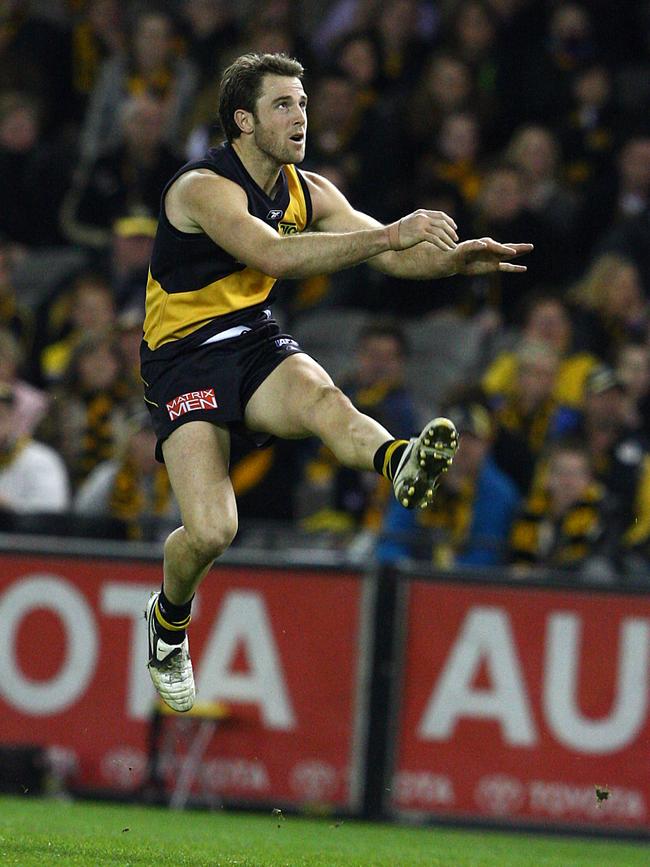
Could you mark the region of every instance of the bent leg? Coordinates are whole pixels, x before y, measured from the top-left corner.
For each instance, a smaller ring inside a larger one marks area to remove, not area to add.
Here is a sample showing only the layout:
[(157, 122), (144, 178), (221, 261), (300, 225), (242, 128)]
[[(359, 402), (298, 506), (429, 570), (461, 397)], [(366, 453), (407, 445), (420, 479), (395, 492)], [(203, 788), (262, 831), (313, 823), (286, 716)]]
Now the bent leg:
[(229, 547), (237, 531), (237, 514), (235, 498), (228, 472), (230, 436), (228, 431), (208, 422), (198, 421), (186, 423), (175, 430), (164, 443), (162, 448), (168, 473), (181, 513), (183, 525), (168, 536), (164, 548), (164, 591), (169, 601), (179, 606), (188, 601), (216, 558)]
[(305, 354), (293, 354), (277, 366), (252, 395), (245, 409), (245, 423), (251, 430), (264, 432), (288, 439), (318, 436), (344, 466), (365, 471), (373, 469), (373, 457), (381, 445), (392, 439), (392, 435), (375, 420), (357, 410), (346, 395), (335, 386), (331, 378), (319, 364)]

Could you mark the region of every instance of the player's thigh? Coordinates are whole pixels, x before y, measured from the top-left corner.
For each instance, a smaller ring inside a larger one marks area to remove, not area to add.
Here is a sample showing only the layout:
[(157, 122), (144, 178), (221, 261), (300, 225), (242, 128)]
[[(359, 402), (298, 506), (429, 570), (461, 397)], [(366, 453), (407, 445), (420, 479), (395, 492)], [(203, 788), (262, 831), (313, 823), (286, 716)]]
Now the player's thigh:
[(331, 377), (315, 360), (302, 352), (288, 357), (279, 364), (259, 386), (248, 401), (245, 411), (245, 423), (249, 429), (268, 433), (285, 438), (298, 438), (308, 436), (317, 430), (313, 416), (322, 394), (336, 390)]
[(163, 443), (162, 450), (171, 484), (177, 500), (186, 529), (203, 530), (220, 526), (236, 526), (237, 515), (235, 498), (229, 474), (230, 435), (227, 429), (205, 421), (195, 421), (186, 423), (175, 429)]

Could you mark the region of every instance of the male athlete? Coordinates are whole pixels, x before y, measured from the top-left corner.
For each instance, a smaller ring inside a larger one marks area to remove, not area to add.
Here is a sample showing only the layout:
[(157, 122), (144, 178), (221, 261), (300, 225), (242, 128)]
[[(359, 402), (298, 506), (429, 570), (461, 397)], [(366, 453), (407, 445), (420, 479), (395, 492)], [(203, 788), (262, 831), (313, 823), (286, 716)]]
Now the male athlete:
[(215, 559), (229, 547), (237, 530), (237, 509), (228, 470), (231, 431), (244, 431), (260, 444), (272, 436), (287, 438), (319, 437), (345, 466), (362, 470), (374, 469), (392, 481), (397, 498), (406, 508), (427, 507), (441, 473), (447, 469), (457, 448), (457, 434), (451, 421), (434, 418), (416, 439), (397, 440), (377, 422), (357, 411), (328, 375), (290, 336), (282, 335), (270, 312), (271, 292), (277, 278), (303, 278), (337, 271), (364, 262), (397, 277), (427, 279), (449, 275), (526, 270), (507, 261), (532, 249), (528, 243), (503, 246), (489, 238), (458, 243), (455, 222), (442, 212), (418, 210), (387, 226), (353, 209), (343, 195), (323, 177), (295, 169), (305, 156), (307, 119), (302, 64), (283, 55), (245, 55), (237, 59), (223, 74), (218, 112), (227, 141), (181, 169), (164, 188), (147, 289), (144, 334), (141, 352), (145, 397), (158, 439), (157, 456), (165, 462), (184, 523), (165, 540), (163, 589), (151, 597), (146, 612), (149, 640), (149, 671), (160, 696), (173, 710), (188, 711), (193, 705), (195, 689), (186, 633), (194, 593)]

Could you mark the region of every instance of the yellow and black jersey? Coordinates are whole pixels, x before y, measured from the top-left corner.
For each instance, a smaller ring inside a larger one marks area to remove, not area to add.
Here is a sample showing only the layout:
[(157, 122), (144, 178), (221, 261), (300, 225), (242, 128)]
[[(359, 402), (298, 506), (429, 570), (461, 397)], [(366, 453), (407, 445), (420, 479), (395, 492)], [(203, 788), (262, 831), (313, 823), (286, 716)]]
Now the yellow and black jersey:
[(277, 192), (271, 198), (254, 182), (229, 142), (218, 147), (209, 149), (203, 158), (186, 163), (171, 179), (163, 190), (158, 227), (153, 249), (147, 286), (143, 353), (152, 352), (170, 357), (190, 346), (196, 346), (215, 334), (250, 319), (269, 304), (276, 279), (238, 261), (204, 233), (188, 233), (176, 229), (167, 218), (164, 206), (165, 195), (174, 181), (184, 173), (194, 169), (205, 168), (238, 184), (246, 191), (249, 213), (265, 222), (282, 235), (304, 231), (311, 221), (312, 209), (310, 196), (305, 179), (294, 165), (282, 166)]

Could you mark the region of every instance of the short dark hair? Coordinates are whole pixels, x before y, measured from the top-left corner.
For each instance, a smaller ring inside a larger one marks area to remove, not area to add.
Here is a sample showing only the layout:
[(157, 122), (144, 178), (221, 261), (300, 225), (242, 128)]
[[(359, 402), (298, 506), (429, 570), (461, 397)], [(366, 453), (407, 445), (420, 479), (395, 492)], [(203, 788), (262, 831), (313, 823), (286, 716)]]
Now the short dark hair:
[(365, 324), (358, 333), (357, 340), (358, 345), (363, 344), (366, 340), (378, 337), (380, 338), (387, 337), (393, 339), (398, 346), (400, 354), (405, 357), (409, 355), (410, 349), (408, 339), (404, 330), (396, 319), (389, 316), (380, 316)]
[(284, 54), (264, 54), (248, 53), (239, 57), (225, 70), (221, 79), (218, 114), (223, 131), (228, 141), (238, 138), (242, 133), (234, 119), (234, 112), (239, 108), (254, 113), (257, 99), (260, 95), (263, 77), (267, 74), (301, 78), (305, 70), (300, 62)]

